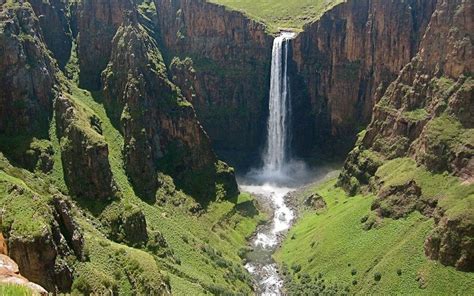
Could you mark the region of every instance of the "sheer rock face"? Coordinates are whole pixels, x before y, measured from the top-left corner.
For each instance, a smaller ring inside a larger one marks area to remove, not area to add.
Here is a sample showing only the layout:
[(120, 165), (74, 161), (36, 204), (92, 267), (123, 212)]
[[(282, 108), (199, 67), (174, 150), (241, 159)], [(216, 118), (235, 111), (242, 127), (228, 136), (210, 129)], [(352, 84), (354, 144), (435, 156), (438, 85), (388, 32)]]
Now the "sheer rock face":
[(63, 165), (65, 181), (71, 194), (79, 198), (106, 200), (112, 199), (117, 191), (110, 167), (108, 156), (108, 146), (104, 138), (101, 134), (100, 120), (95, 115), (86, 113), (77, 106), (65, 94), (57, 98), (55, 106), (57, 129), (61, 144), (61, 158)]
[(78, 32), (77, 41), (77, 53), (79, 58), (80, 78), (80, 86), (89, 89), (96, 90), (100, 89), (100, 77), (101, 73), (107, 66), (112, 48), (112, 40), (118, 28), (122, 24), (125, 15), (134, 9), (133, 4), (131, 0), (85, 0), (79, 2), (76, 12), (76, 20), (73, 21), (78, 27), (73, 29)]
[(54, 74), (55, 70), (54, 63), (46, 51), (38, 20), (30, 6), (26, 4), (16, 4), (9, 8), (5, 7), (0, 10), (0, 121), (0, 133), (14, 135), (24, 132), (34, 132), (40, 127), (47, 126), (52, 114), (52, 103), (55, 93), (53, 86), (55, 82)]
[[(473, 183), (474, 149), (472, 143), (474, 82), (471, 77), (474, 65), (471, 34), (474, 29), (471, 15), (473, 7), (471, 2), (439, 0), (419, 47), (417, 55), (403, 68), (398, 77), (388, 88), (374, 108), (371, 123), (346, 162), (338, 183), (349, 190), (353, 180), (363, 185), (369, 183), (370, 176), (361, 177), (357, 172), (363, 171), (362, 164), (366, 158), (361, 152), (372, 150), (383, 159), (391, 159), (401, 157), (410, 157), (430, 171), (440, 173), (445, 171), (459, 177), (466, 187)], [(440, 260), (443, 264), (452, 265), (461, 270), (471, 270), (474, 265), (472, 241), (473, 234), (472, 217), (451, 214), (438, 205), (437, 212), (441, 213), (437, 220), (438, 225), (425, 242), (425, 253), (431, 258)]]
[(36, 284), (29, 281), (19, 273), (19, 269), (17, 263), (9, 257), (0, 253), (0, 284), (11, 284), (23, 286), (29, 289), (34, 295), (38, 295), (45, 296), (49, 293), (42, 287)]
[[(7, 245), (6, 254), (18, 263), (19, 272), (30, 281), (40, 285), (48, 291), (53, 293), (70, 291), (73, 280), (73, 270), (64, 258), (76, 258), (83, 261), (83, 255), (82, 253), (84, 241), (82, 232), (72, 215), (70, 204), (61, 197), (57, 196), (52, 198), (52, 204), (45, 208), (41, 215), (44, 219), (38, 218), (40, 225), (42, 225), (42, 231), (34, 234), (28, 234), (20, 232), (8, 225), (3, 225), (6, 245)], [(31, 197), (33, 203), (40, 199), (35, 191), (33, 192), (28, 188), (10, 184), (8, 191), (11, 196), (27, 195)], [(12, 224), (16, 223), (13, 219)]]
[(50, 0), (46, 2), (42, 0), (29, 0), (35, 13), (38, 18), (46, 44), (53, 54), (54, 58), (58, 61), (59, 66), (62, 68), (67, 64), (71, 53), (72, 39), (67, 12), (68, 8), (67, 0)]
[[(213, 145), (218, 153), (233, 164), (249, 164), (260, 156), (259, 148), (263, 146), (268, 105), (268, 92), (272, 42), (272, 37), (265, 32), (265, 27), (259, 23), (249, 19), (240, 13), (230, 11), (223, 7), (200, 0), (181, 0), (177, 1), (155, 0), (158, 14), (158, 28), (161, 33), (162, 42), (171, 58), (175, 56), (192, 58), (196, 77), (191, 81), (195, 94), (193, 98), (186, 96), (193, 104), (199, 119), (212, 140)], [(189, 87), (180, 83), (184, 80), (178, 77), (174, 82), (184, 90)]]
[(347, 149), (351, 146), (358, 130), (370, 120), (373, 106), (391, 82), (397, 77), (399, 72), (417, 52), (419, 44), (434, 8), (436, 0), (385, 1), (381, 0), (372, 1), (362, 0), (343, 3), (324, 14), (319, 21), (305, 26), (304, 31), (293, 41), (293, 58), (297, 67), (297, 74), (305, 89), (293, 88), (294, 97), (299, 97), (305, 102), (297, 102), (302, 106), (293, 110), (297, 125), (294, 130), (305, 133), (295, 145), (300, 153), (310, 152), (313, 147), (328, 144)]
[[(214, 184), (218, 178), (216, 169), (217, 159), (213, 152), (208, 138), (198, 121), (192, 107), (182, 96), (177, 87), (168, 80), (165, 66), (156, 43), (132, 16), (129, 20), (121, 26), (113, 40), (111, 60), (102, 77), (104, 86), (104, 99), (113, 118), (120, 123), (125, 139), (124, 153), (127, 170), (137, 190), (149, 198), (153, 198), (158, 185), (156, 172), (161, 171), (173, 176), (177, 184), (190, 193), (195, 193), (196, 197), (207, 199), (215, 189)], [(235, 194), (236, 183), (234, 177), (228, 185), (228, 193)], [(197, 180), (200, 174), (207, 176), (201, 184), (193, 184), (189, 178)], [(197, 187), (203, 189), (196, 192)]]

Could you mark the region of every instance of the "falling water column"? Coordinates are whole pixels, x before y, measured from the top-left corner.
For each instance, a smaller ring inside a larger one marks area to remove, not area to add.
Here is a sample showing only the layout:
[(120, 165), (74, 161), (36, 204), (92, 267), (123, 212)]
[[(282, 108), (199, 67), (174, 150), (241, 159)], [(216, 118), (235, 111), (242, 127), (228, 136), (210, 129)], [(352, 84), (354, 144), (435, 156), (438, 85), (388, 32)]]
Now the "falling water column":
[(290, 116), (290, 110), (288, 68), (288, 54), (289, 40), (294, 38), (295, 34), (290, 32), (284, 32), (274, 40), (272, 52), (271, 75), (269, 99), (269, 116), (267, 126), (268, 131), (267, 136), (267, 145), (263, 156), (264, 164), (264, 171), (273, 174), (281, 174), (285, 165), (288, 161), (290, 132), (289, 124)]

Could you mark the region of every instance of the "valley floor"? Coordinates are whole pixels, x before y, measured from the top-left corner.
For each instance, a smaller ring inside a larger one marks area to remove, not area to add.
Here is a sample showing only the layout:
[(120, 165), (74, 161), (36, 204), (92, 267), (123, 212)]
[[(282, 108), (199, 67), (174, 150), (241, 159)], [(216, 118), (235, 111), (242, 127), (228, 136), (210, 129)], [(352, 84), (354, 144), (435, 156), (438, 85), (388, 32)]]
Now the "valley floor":
[[(281, 264), (286, 280), (286, 290), (289, 295), (305, 295), (316, 291), (332, 294), (362, 294), (440, 295), (452, 294), (461, 295), (472, 295), (474, 291), (474, 274), (458, 271), (454, 268), (443, 266), (439, 262), (430, 260), (424, 254), (423, 245), (425, 239), (434, 226), (433, 219), (429, 219), (417, 212), (412, 213), (405, 218), (396, 220), (388, 218), (379, 221), (370, 210), (375, 197), (369, 194), (350, 197), (341, 189), (335, 186), (337, 180), (333, 179), (321, 185), (315, 185), (297, 198), (301, 201), (312, 194), (318, 194), (324, 198), (328, 208), (316, 211), (305, 209), (297, 222), (290, 231), (285, 241), (274, 257)], [(366, 223), (372, 221), (372, 225), (368, 228)]]

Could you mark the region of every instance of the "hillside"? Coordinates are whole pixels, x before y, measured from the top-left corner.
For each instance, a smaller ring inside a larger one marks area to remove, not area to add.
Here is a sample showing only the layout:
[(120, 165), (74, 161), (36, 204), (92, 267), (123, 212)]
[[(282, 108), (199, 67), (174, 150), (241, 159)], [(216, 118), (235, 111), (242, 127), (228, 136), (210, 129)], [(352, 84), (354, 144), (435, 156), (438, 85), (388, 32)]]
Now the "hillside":
[(329, 9), (345, 0), (304, 0), (286, 1), (282, 0), (270, 1), (234, 0), (210, 0), (209, 2), (226, 6), (230, 9), (242, 12), (249, 17), (262, 22), (268, 26), (268, 30), (273, 33), (278, 32), (280, 28), (291, 29), (297, 31), (301, 31), (304, 25), (313, 22), (323, 15)]
[[(0, 266), (0, 295), (40, 293), (83, 295), (274, 295), (362, 295), (373, 294), (474, 295), (474, 109), (472, 1), (458, 0), (296, 0), (0, 0)], [(297, 32), (279, 33), (283, 27)], [(336, 170), (337, 178), (326, 178)]]

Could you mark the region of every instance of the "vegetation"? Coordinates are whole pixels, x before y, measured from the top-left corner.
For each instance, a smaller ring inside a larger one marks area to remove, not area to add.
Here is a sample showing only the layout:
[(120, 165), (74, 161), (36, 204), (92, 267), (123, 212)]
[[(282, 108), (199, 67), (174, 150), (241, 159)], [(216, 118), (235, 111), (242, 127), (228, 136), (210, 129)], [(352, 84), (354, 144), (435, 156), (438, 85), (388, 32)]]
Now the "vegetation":
[(0, 284), (0, 295), (7, 296), (28, 296), (33, 295), (32, 291), (28, 288), (24, 286), (21, 286), (13, 284)]
[(267, 1), (243, 0), (211, 0), (211, 2), (224, 5), (228, 8), (242, 12), (250, 17), (260, 21), (266, 24), (270, 32), (276, 32), (281, 28), (290, 28), (298, 31), (302, 30), (303, 26), (318, 19), (323, 13), (331, 8), (335, 5), (345, 1), (343, 0), (303, 0), (287, 1), (283, 0)]
[[(281, 248), (274, 257), (283, 266), (302, 266), (299, 272), (286, 272), (288, 293), (292, 295), (304, 295), (316, 290), (330, 294), (415, 294), (436, 295), (443, 294), (447, 291), (457, 294), (472, 294), (474, 290), (472, 284), (474, 274), (457, 271), (452, 267), (445, 267), (434, 261), (428, 260), (423, 251), (424, 240), (433, 227), (434, 222), (417, 212), (412, 213), (406, 218), (395, 220), (387, 218), (379, 221), (369, 230), (363, 229), (368, 220), (376, 218), (370, 212), (371, 205), (375, 197), (371, 195), (357, 195), (351, 198), (340, 188), (335, 187), (335, 180), (331, 180), (310, 190), (323, 196), (327, 204), (327, 211), (317, 214), (311, 211), (305, 212), (288, 235)], [(378, 175), (388, 183), (403, 182), (401, 178), (408, 178), (406, 174), (428, 181), (428, 172), (423, 173), (421, 168), (412, 172), (417, 166), (408, 168), (410, 161), (403, 159), (394, 161), (384, 166), (378, 171)], [(454, 178), (436, 179), (438, 176), (431, 176), (433, 188), (433, 192), (443, 187), (446, 191), (455, 185)], [(406, 169), (396, 169), (404, 163)]]

